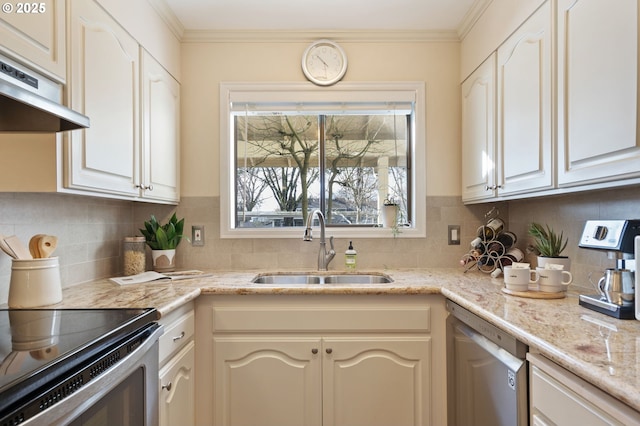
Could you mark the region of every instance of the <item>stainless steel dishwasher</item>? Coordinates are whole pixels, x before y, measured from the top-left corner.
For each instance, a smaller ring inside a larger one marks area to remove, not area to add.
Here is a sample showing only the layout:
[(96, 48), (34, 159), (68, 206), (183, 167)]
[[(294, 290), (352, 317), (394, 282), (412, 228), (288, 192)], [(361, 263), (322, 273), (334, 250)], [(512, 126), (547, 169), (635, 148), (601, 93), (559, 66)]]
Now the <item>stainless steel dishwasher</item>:
[(528, 424), (528, 397), (527, 368), (525, 358), (528, 349), (527, 345), (461, 306), (447, 299), (448, 321), (448, 407), (449, 425), (470, 426), (520, 426)]

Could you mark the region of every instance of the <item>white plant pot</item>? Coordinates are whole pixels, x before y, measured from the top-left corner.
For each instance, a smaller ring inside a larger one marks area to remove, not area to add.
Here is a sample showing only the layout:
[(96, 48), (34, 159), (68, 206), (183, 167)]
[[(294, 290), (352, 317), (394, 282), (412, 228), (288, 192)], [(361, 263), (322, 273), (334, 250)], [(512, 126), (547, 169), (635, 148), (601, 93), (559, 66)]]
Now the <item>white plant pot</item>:
[(154, 271), (162, 273), (163, 272), (170, 272), (175, 271), (176, 266), (175, 261), (175, 249), (168, 250), (152, 250), (152, 255), (153, 267)]
[(571, 264), (571, 260), (568, 256), (556, 257), (550, 257), (538, 256), (537, 259), (538, 267), (544, 268), (547, 263), (552, 264), (559, 264), (563, 265), (563, 270), (570, 271)]
[(381, 215), (382, 223), (384, 228), (394, 228), (397, 224), (398, 205), (384, 205), (381, 211)]

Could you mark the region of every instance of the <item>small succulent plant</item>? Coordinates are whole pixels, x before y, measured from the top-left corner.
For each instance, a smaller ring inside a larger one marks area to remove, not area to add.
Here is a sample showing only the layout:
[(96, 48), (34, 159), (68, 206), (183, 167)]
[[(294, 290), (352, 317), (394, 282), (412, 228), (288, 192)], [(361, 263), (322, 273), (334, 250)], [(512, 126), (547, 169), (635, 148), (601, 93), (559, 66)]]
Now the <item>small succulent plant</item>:
[(153, 250), (166, 250), (175, 249), (183, 238), (189, 239), (183, 235), (184, 223), (184, 219), (178, 220), (175, 213), (165, 225), (160, 225), (155, 216), (151, 215), (150, 221), (145, 221), (144, 224), (145, 228), (139, 230), (146, 239), (146, 244)]
[(539, 256), (548, 257), (560, 257), (562, 252), (567, 247), (568, 240), (562, 233), (558, 234), (551, 228), (548, 225), (544, 226), (538, 223), (534, 222), (529, 225), (528, 234), (534, 238), (534, 242), (533, 251), (537, 253)]

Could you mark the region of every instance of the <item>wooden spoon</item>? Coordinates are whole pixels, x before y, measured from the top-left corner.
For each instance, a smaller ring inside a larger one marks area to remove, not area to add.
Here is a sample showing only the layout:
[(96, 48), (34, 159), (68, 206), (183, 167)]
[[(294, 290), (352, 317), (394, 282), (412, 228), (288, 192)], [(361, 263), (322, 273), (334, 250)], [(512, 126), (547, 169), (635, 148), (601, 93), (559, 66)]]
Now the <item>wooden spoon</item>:
[(44, 235), (37, 241), (38, 247), (38, 251), (41, 258), (46, 258), (50, 257), (57, 247), (58, 237), (51, 235)]
[(42, 238), (45, 234), (37, 234), (32, 237), (29, 242), (29, 250), (33, 258), (41, 258), (42, 256), (39, 250), (39, 243)]

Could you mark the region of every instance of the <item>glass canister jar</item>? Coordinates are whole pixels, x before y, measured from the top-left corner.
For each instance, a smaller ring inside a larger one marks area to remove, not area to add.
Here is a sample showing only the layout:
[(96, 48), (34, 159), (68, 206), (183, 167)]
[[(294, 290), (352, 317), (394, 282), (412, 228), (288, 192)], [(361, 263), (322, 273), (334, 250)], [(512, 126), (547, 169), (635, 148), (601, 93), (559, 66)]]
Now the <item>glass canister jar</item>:
[(123, 244), (124, 272), (124, 276), (135, 275), (146, 271), (145, 237), (125, 237)]

